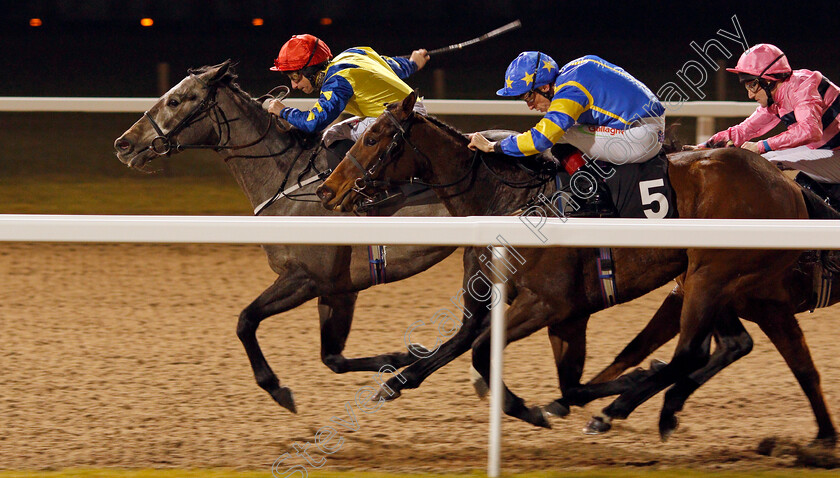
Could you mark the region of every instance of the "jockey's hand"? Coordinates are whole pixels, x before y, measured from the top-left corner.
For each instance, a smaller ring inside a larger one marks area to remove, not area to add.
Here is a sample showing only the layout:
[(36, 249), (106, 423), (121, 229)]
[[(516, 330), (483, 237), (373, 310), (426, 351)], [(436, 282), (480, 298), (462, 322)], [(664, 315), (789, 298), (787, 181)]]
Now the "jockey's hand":
[(683, 151), (692, 151), (708, 149), (708, 147), (704, 144), (700, 144), (696, 145), (683, 145), (682, 150)]
[(268, 98), (270, 99), (265, 100), (262, 105), (263, 109), (274, 115), (279, 116), (280, 112), (286, 107), (280, 100), (274, 99)]
[(410, 60), (414, 62), (417, 66), (418, 70), (422, 69), (430, 58), (426, 49), (419, 49), (412, 52), (410, 56)]
[(469, 149), (474, 150), (478, 149), (479, 150), (486, 153), (492, 153), (494, 150), (495, 143), (488, 140), (482, 135), (479, 133), (474, 133), (470, 135), (470, 142), (468, 146)]
[(745, 149), (755, 153), (760, 153), (759, 144), (755, 142), (746, 142), (741, 145), (741, 149)]

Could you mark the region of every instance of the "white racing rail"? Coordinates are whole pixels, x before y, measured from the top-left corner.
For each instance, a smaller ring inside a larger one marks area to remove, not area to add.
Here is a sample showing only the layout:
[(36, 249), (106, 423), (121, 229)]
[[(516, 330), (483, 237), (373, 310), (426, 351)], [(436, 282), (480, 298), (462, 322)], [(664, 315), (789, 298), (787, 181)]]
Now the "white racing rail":
[[(0, 111), (33, 112), (71, 112), (104, 113), (132, 112), (141, 113), (148, 110), (159, 98), (104, 98), (60, 97), (0, 97)], [(721, 117), (745, 118), (756, 110), (756, 102), (704, 101), (679, 103), (671, 105), (666, 103), (668, 117), (697, 117), (696, 144), (704, 141), (714, 134), (714, 118)], [(534, 116), (542, 114), (528, 109), (523, 101), (486, 100), (440, 100), (426, 99), (424, 103), (429, 113), (436, 115), (493, 115)], [(314, 99), (291, 99), (283, 100), (289, 106), (301, 109), (310, 109)]]

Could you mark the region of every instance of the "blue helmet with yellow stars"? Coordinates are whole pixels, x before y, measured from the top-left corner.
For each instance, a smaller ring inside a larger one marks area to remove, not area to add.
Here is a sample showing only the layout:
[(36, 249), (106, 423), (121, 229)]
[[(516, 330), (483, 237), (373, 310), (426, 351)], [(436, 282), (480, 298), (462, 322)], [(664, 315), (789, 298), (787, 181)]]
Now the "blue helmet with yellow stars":
[(552, 83), (556, 79), (559, 70), (557, 64), (549, 55), (536, 51), (527, 51), (519, 54), (508, 67), (505, 74), (505, 86), (497, 91), (498, 96), (517, 97), (544, 85)]

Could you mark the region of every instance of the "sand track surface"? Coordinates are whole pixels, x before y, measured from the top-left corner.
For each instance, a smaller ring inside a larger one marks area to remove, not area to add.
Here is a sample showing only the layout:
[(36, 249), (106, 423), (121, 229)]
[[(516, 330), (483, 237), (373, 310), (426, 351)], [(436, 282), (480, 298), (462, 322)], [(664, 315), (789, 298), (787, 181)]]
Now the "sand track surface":
[[(362, 387), (375, 385), (372, 373), (336, 375), (320, 363), (318, 321), (315, 302), (264, 321), (258, 333), (265, 355), (284, 385), (293, 388), (300, 414), (294, 415), (278, 406), (257, 386), (235, 329), (239, 312), (275, 279), (259, 246), (153, 245), (1, 244), (0, 249), (0, 469), (33, 469), (78, 467), (224, 467), (266, 469), (295, 443), (313, 442), (316, 430), (347, 414), (345, 407)], [(681, 427), (667, 443), (660, 443), (656, 423), (663, 396), (656, 396), (606, 436), (588, 437), (579, 432), (589, 417), (609, 402), (602, 400), (554, 421), (552, 430), (539, 429), (505, 417), (503, 469), (507, 471), (554, 468), (677, 466), (707, 469), (790, 466), (791, 459), (762, 457), (754, 451), (761, 439), (777, 434), (805, 444), (816, 435), (816, 425), (804, 395), (778, 353), (754, 324), (746, 324), (755, 341), (755, 350), (697, 392), (681, 415)], [(476, 398), (470, 385), (468, 354), (431, 376), (420, 389), (406, 391), (400, 399), (370, 414), (355, 411), (359, 429), (351, 433), (341, 428), (342, 448), (326, 458), (325, 468), (446, 471), (485, 467), (489, 404)], [(462, 287), (460, 252), (418, 277), (361, 292), (346, 352), (351, 357), (401, 350), (406, 329), (417, 319), (429, 319)], [(594, 315), (590, 322), (585, 379), (600, 370), (646, 322), (670, 289), (670, 285), (635, 301)], [(504, 372), (508, 385), (530, 403), (545, 404), (559, 396), (551, 351), (545, 331), (508, 347)], [(840, 338), (836, 308), (798, 316), (821, 375), (829, 407), (835, 410), (840, 391)], [(673, 342), (654, 355), (667, 360), (673, 351)]]

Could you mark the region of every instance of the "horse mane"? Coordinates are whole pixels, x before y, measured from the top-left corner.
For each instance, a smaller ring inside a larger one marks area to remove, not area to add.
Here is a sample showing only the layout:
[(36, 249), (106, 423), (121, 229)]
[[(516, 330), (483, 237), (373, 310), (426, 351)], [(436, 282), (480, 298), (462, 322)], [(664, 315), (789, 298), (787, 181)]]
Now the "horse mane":
[(429, 115), (421, 115), (425, 118), (431, 123), (444, 131), (454, 138), (458, 142), (464, 145), (468, 144), (468, 140), (464, 134), (459, 130), (453, 126), (433, 116)]
[(222, 83), (226, 85), (234, 92), (240, 96), (253, 102), (259, 104), (259, 102), (241, 87), (236, 81), (238, 77), (235, 67), (239, 64), (229, 59), (219, 65), (207, 65), (196, 68), (188, 69), (188, 73), (192, 75), (200, 75), (207, 72), (208, 70), (216, 68), (227, 63), (229, 66), (223, 76), (218, 81), (218, 83)]
[(682, 151), (683, 144), (678, 138), (676, 132), (681, 123), (677, 122), (665, 128), (664, 134), (664, 138), (662, 147), (665, 154), (669, 154)]

